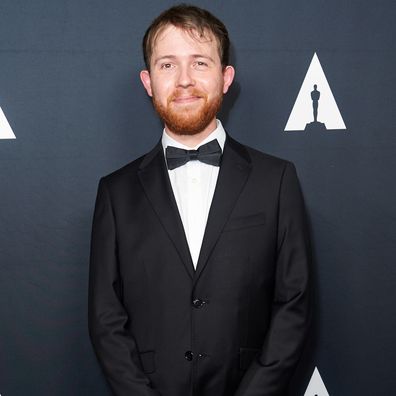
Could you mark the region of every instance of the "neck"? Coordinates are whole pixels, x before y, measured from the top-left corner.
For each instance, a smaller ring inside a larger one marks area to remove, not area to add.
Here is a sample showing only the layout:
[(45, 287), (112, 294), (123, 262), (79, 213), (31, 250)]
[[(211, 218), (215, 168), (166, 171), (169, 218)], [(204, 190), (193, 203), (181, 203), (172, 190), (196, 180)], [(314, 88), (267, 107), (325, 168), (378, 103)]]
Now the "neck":
[(198, 145), (217, 128), (217, 123), (215, 117), (204, 130), (196, 134), (192, 135), (181, 135), (173, 133), (165, 124), (165, 129), (168, 135), (178, 142), (189, 147), (194, 147)]

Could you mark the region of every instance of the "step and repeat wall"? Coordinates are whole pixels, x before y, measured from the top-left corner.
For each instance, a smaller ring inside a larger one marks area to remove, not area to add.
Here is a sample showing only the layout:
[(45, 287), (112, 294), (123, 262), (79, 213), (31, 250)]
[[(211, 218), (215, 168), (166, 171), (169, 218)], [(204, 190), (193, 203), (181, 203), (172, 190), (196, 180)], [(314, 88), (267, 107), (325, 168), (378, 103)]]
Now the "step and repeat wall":
[[(215, 1), (190, 2), (213, 11), (227, 26), (232, 42), (232, 62), (236, 69), (236, 81), (224, 100), (224, 108), (219, 116), (231, 136), (248, 145), (295, 163), (304, 194), (313, 241), (315, 298), (313, 327), (290, 389), (289, 396), (389, 396), (396, 388), (394, 369), (396, 318), (396, 108), (396, 7), (394, 1)], [(168, 1), (98, 0), (81, 2), (76, 0), (28, 1), (2, 0), (0, 4), (0, 347), (0, 395), (5, 396), (45, 395), (111, 395), (89, 342), (87, 323), (87, 295), (89, 248), (92, 217), (98, 179), (148, 151), (160, 138), (163, 129), (138, 78), (143, 65), (140, 40), (152, 19), (174, 3)]]

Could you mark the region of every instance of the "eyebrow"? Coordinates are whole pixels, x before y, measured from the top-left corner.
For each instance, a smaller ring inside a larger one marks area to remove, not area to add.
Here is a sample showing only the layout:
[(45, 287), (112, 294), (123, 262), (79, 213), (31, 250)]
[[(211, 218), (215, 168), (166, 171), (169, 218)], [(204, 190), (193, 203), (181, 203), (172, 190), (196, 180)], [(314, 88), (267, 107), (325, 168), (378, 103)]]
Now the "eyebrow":
[[(165, 55), (160, 57), (155, 60), (154, 64), (156, 64), (160, 61), (166, 59), (171, 59), (173, 60), (177, 58), (175, 55)], [(199, 54), (194, 54), (190, 56), (195, 59), (200, 58), (204, 58), (209, 60), (214, 63), (214, 61), (210, 56)]]

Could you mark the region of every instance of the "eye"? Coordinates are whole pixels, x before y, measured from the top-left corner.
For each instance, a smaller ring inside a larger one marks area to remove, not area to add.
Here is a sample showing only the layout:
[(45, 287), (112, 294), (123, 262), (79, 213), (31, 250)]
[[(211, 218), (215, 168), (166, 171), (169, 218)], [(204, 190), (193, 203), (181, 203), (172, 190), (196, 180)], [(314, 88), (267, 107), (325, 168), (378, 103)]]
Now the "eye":
[(198, 61), (196, 62), (197, 66), (203, 67), (207, 66), (207, 63), (206, 63), (202, 61)]
[(164, 63), (162, 64), (161, 65), (161, 69), (170, 69), (172, 68), (172, 64), (170, 63)]

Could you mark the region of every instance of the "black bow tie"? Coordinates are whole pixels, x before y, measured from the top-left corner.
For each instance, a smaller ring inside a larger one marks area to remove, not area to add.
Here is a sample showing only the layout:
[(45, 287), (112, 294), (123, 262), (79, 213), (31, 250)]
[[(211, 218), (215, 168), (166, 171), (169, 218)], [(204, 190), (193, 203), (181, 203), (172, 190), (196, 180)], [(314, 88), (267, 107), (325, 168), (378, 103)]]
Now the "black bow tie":
[(215, 139), (201, 146), (196, 150), (187, 150), (171, 146), (166, 146), (166, 158), (168, 169), (171, 170), (183, 165), (191, 160), (198, 160), (204, 163), (216, 166), (219, 166), (221, 158), (222, 152), (221, 148), (217, 140)]

